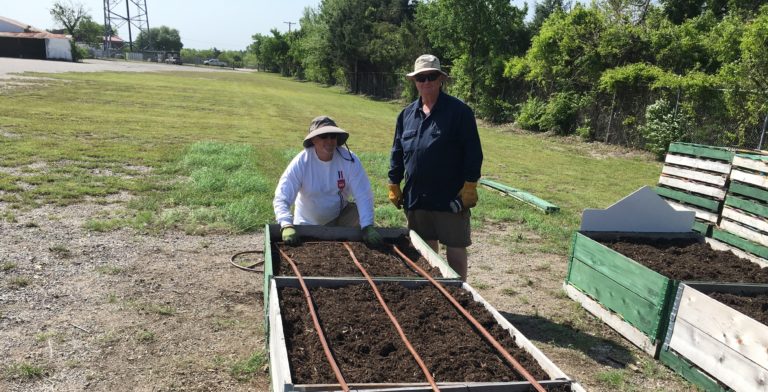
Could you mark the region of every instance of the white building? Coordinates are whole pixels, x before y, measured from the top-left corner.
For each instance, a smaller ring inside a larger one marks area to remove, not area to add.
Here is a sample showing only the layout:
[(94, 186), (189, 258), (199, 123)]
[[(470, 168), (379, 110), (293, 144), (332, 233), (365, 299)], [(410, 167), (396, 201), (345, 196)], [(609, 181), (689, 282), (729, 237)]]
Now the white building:
[(73, 61), (69, 36), (60, 34), (53, 34), (5, 17), (0, 16), (0, 57), (7, 57), (37, 59), (62, 60)]

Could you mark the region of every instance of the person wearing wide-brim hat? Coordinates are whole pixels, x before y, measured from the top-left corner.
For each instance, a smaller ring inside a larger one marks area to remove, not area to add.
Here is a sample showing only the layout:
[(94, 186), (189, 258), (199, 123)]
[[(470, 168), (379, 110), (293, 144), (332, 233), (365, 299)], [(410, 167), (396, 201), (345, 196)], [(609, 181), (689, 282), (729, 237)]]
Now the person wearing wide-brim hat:
[[(464, 102), (443, 92), (440, 88), (449, 75), (441, 69), (439, 58), (426, 54), (416, 58), (413, 71), (405, 76), (414, 83), (420, 96), (398, 115), (390, 159), (389, 182), (389, 199), (396, 207), (405, 209), (408, 226), (427, 242), (433, 250), (438, 251), (440, 242), (446, 246), (446, 258), (451, 267), (466, 281), (468, 265), (466, 248), (471, 244), (470, 219), (470, 209), (477, 204), (478, 198), (476, 187), (480, 177), (483, 155), (474, 113)], [(401, 191), (400, 183), (404, 178), (405, 183)]]
[[(337, 126), (334, 120), (327, 116), (318, 116), (311, 121), (309, 131), (303, 142), (304, 149), (292, 159), (279, 180), (273, 201), (273, 206), (276, 218), (281, 227), (281, 235), (284, 242), (290, 245), (300, 244), (300, 238), (294, 225), (318, 225), (362, 227), (362, 240), (371, 246), (380, 246), (384, 242), (374, 227), (374, 218), (373, 195), (368, 177), (359, 159), (346, 145), (350, 133)], [(293, 213), (290, 206), (295, 206)]]

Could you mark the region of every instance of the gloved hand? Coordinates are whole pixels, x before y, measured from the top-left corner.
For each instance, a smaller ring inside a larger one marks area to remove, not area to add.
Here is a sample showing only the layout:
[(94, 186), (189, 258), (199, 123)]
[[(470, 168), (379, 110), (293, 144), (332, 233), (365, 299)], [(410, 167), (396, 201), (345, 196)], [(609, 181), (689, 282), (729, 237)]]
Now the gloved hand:
[(401, 209), (403, 204), (403, 196), (399, 184), (392, 184), (388, 184), (389, 192), (388, 197), (391, 202), (399, 209)]
[(459, 193), (459, 196), (462, 202), (464, 208), (471, 208), (476, 206), (478, 201), (477, 186), (477, 182), (470, 182), (466, 181)]
[(291, 246), (295, 246), (300, 244), (300, 238), (293, 226), (284, 226), (281, 231), (282, 239), (284, 243)]
[(384, 241), (380, 234), (374, 229), (373, 225), (369, 225), (362, 229), (362, 238), (364, 243), (370, 247), (379, 247), (383, 245)]

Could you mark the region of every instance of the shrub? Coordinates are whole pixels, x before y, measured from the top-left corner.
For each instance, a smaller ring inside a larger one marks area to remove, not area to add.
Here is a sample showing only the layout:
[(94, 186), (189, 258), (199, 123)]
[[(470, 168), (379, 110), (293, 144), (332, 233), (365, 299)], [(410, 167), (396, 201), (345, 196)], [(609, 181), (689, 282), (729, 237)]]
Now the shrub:
[(536, 132), (538, 132), (542, 129), (540, 125), (542, 118), (546, 110), (546, 103), (536, 97), (531, 97), (520, 106), (520, 110), (516, 119), (517, 124), (524, 129)]
[(687, 115), (682, 112), (675, 114), (674, 109), (667, 100), (662, 98), (650, 105), (646, 109), (646, 122), (640, 128), (641, 133), (645, 139), (645, 148), (649, 151), (655, 154), (658, 159), (662, 160), (671, 142), (682, 141), (685, 134), (685, 130), (690, 122)]
[(548, 131), (552, 131), (559, 135), (567, 135), (572, 133), (576, 127), (577, 123), (577, 117), (579, 109), (581, 105), (577, 94), (570, 92), (554, 93), (547, 103), (546, 108), (540, 120), (540, 126), (542, 130)]

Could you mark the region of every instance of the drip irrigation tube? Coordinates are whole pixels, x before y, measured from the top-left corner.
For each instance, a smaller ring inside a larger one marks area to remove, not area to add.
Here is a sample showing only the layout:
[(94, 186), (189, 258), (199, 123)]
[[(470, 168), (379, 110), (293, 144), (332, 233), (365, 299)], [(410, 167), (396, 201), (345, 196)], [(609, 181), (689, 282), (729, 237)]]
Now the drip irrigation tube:
[(337, 363), (333, 357), (315, 311), (315, 307), (309, 291), (296, 265), (290, 257), (279, 247), (278, 248), (279, 253), (288, 261), (296, 276), (302, 288), (314, 325), (322, 346), (326, 357), (334, 373), (336, 378), (340, 385), (342, 390), (346, 392), (350, 392), (350, 389), (343, 377)]
[(252, 251), (246, 251), (237, 253), (231, 256), (230, 263), (235, 267), (245, 271), (252, 272), (264, 272), (262, 267), (261, 269), (255, 267), (265, 264), (263, 259), (259, 261), (248, 266), (242, 266), (236, 262), (236, 258), (241, 255), (247, 254), (258, 253), (263, 253), (263, 250), (254, 250)]
[(424, 374), (427, 380), (431, 386), (433, 391), (438, 392), (440, 391), (434, 379), (420, 356), (416, 351), (405, 334), (396, 318), (387, 305), (376, 285), (366, 270), (358, 260), (348, 242), (344, 242), (343, 244), (356, 265), (368, 282), (382, 307), (394, 326), (402, 340)]
[(502, 345), (463, 307), (455, 299), (446, 289), (428, 274), (405, 255), (396, 245), (392, 245), (395, 252), (403, 258), (423, 276), (427, 279), (444, 295), (463, 316), (474, 325), (477, 330), (480, 331), (483, 336), (507, 361), (510, 365), (528, 381), (529, 381), (536, 390), (540, 392), (547, 392), (538, 382)]

